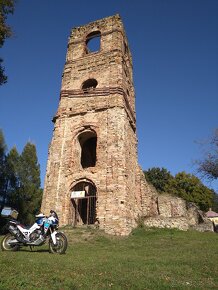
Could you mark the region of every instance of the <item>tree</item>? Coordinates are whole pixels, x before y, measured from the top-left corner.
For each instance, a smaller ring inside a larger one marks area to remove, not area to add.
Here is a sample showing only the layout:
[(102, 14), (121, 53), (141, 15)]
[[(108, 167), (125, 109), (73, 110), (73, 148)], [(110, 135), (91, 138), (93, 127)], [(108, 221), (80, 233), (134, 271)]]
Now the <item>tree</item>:
[[(0, 3), (0, 48), (2, 47), (4, 43), (6, 38), (10, 37), (12, 35), (11, 28), (8, 26), (7, 26), (6, 22), (8, 14), (13, 14), (14, 10), (14, 5), (15, 1), (13, 0), (1, 0)], [(6, 83), (7, 79), (7, 78), (4, 73), (4, 68), (2, 65), (3, 60), (0, 57), (0, 85)]]
[(210, 180), (214, 180), (218, 178), (218, 127), (215, 131), (213, 136), (210, 141), (210, 148), (208, 153), (207, 151), (206, 157), (202, 160), (197, 162), (198, 166), (198, 173), (200, 173), (202, 177), (205, 177)]
[(214, 207), (212, 207), (215, 212), (218, 212), (218, 194), (216, 193), (214, 197), (213, 206)]
[(18, 205), (20, 213), (21, 220), (25, 221), (25, 222), (29, 223), (33, 222), (35, 214), (39, 211), (41, 200), (42, 194), (42, 190), (40, 187), (40, 166), (38, 162), (35, 145), (28, 142), (25, 147), (20, 157), (19, 180), (20, 184), (19, 191), (19, 203)]
[(169, 183), (172, 178), (173, 180), (173, 177), (169, 171), (166, 170), (168, 169), (155, 167), (153, 168), (151, 168), (146, 171), (144, 171), (144, 173), (146, 180), (150, 183), (156, 188), (158, 192), (165, 192), (165, 189), (166, 187)]
[[(198, 167), (198, 172), (201, 177), (201, 178), (205, 178), (210, 181), (217, 180), (218, 178), (218, 127), (214, 132), (214, 133), (212, 137), (209, 142), (209, 148), (207, 148), (207, 152), (205, 158), (202, 160), (196, 162)], [(214, 196), (213, 206), (213, 210), (218, 211), (218, 196), (217, 192)]]
[(4, 67), (2, 65), (3, 59), (0, 58), (0, 85), (1, 85), (7, 82), (7, 78), (4, 73)]
[(175, 175), (175, 177), (171, 175), (171, 174), (167, 169), (154, 167), (144, 172), (146, 180), (150, 183), (156, 188), (159, 193), (168, 193), (182, 198), (189, 202), (194, 202), (198, 205), (200, 209), (206, 211), (211, 207), (216, 208), (217, 204), (217, 196), (213, 190), (205, 186), (200, 180), (200, 179), (193, 175), (185, 172), (181, 172)]
[(3, 133), (1, 129), (0, 130), (0, 210), (3, 205), (4, 205), (6, 196), (6, 185), (7, 181), (6, 176), (6, 150), (7, 148), (5, 142)]
[(188, 174), (184, 172), (181, 172), (177, 174), (176, 173), (175, 178), (171, 179), (169, 183), (166, 187), (166, 191), (171, 194), (178, 196), (184, 199), (189, 202), (193, 202), (197, 204), (201, 210), (207, 211), (213, 205), (215, 194), (215, 192), (204, 185), (203, 184), (197, 177), (191, 174)]
[(35, 213), (38, 213), (41, 204), (42, 190), (40, 187), (40, 166), (38, 162), (37, 156), (36, 149), (35, 145), (29, 142), (25, 146), (21, 155), (17, 151), (16, 147), (13, 147), (7, 155), (6, 152), (6, 146), (2, 130), (0, 130), (0, 210), (5, 205), (13, 207), (19, 212), (19, 218), (22, 222), (29, 223), (33, 222)]
[(17, 209), (19, 202), (19, 190), (20, 182), (19, 178), (20, 164), (20, 156), (16, 148), (17, 147), (13, 147), (8, 154), (6, 158), (6, 165), (7, 185), (7, 195), (8, 205), (9, 203), (12, 207)]

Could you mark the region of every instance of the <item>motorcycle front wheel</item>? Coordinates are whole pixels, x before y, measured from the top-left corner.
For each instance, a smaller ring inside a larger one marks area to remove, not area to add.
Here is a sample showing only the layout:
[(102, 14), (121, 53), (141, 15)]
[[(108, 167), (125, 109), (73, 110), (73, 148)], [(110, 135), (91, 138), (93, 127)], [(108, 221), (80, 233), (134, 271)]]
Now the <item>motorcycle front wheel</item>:
[(50, 237), (49, 244), (49, 249), (50, 253), (54, 253), (63, 254), (66, 252), (67, 246), (68, 244), (66, 236), (64, 234), (60, 232), (59, 231), (56, 235), (56, 243), (55, 245)]
[(14, 236), (13, 235), (9, 233), (10, 234), (8, 234), (2, 239), (1, 243), (1, 247), (2, 251), (17, 251), (19, 249), (19, 245), (14, 244), (12, 245), (9, 243), (12, 242), (14, 240), (16, 240)]

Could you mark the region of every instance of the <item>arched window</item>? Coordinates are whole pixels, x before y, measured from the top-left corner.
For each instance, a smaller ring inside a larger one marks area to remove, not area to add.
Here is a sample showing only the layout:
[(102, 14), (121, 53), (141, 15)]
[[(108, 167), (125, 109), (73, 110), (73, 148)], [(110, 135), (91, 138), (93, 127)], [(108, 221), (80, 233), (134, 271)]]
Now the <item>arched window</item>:
[(100, 49), (101, 35), (100, 31), (94, 31), (87, 35), (86, 40), (86, 53), (98, 52)]
[(81, 133), (78, 138), (81, 148), (81, 160), (80, 158), (81, 165), (83, 168), (94, 167), (96, 164), (96, 158), (97, 160), (96, 154), (97, 140), (97, 136), (95, 132), (91, 131), (87, 131), (82, 133)]
[(89, 79), (85, 81), (84, 81), (82, 85), (82, 89), (84, 92), (88, 92), (88, 91), (93, 89), (97, 87), (98, 83), (96, 79)]
[(94, 224), (96, 221), (96, 199), (97, 201), (96, 192), (96, 187), (91, 181), (85, 180), (77, 183), (71, 190), (75, 192), (80, 191), (84, 191), (85, 195), (81, 198), (77, 199), (75, 198), (71, 198), (72, 203), (74, 208), (74, 216), (75, 214), (74, 220), (74, 224), (85, 224), (89, 225), (90, 224)]

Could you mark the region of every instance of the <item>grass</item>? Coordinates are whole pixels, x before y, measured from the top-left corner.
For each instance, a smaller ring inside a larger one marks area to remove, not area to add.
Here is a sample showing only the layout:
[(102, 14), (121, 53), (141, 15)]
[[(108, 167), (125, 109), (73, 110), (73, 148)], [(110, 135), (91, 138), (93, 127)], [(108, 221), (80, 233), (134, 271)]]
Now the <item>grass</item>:
[(127, 289), (202, 289), (218, 289), (218, 235), (213, 233), (201, 233), (192, 231), (184, 232), (173, 230), (167, 230), (138, 228), (129, 237), (121, 238), (109, 236), (97, 230), (87, 229), (64, 229), (69, 241), (68, 249), (65, 255), (56, 255), (48, 254), (48, 246), (36, 247), (32, 253), (29, 248), (23, 248), (18, 252), (0, 252), (0, 289), (39, 289), (43, 290), (50, 289)]

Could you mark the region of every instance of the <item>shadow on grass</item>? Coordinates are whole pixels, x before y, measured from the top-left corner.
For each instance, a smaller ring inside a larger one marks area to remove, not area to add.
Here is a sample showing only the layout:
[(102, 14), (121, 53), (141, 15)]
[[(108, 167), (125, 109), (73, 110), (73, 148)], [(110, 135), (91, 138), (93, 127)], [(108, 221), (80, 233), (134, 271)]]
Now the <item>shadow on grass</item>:
[(27, 247), (19, 249), (19, 252), (23, 252), (36, 253), (45, 253), (45, 252), (49, 253), (49, 250), (47, 249), (34, 249), (36, 248), (32, 249), (31, 249)]

